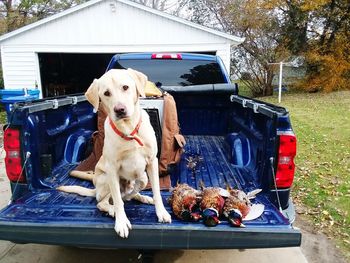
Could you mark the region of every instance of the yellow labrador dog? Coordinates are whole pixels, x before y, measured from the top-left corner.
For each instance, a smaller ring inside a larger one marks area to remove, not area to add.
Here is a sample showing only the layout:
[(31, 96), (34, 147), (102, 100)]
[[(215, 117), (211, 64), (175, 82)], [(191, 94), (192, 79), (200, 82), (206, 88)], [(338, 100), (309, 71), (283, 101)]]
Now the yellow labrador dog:
[[(94, 80), (85, 94), (86, 98), (93, 106), (97, 110), (101, 101), (108, 115), (104, 124), (105, 134), (104, 144), (102, 156), (97, 165), (95, 171), (98, 179), (94, 183), (96, 190), (92, 195), (95, 195), (101, 210), (106, 211), (115, 216), (115, 230), (119, 236), (127, 239), (131, 225), (125, 213), (123, 199), (126, 200), (133, 198), (149, 203), (154, 202), (156, 212), (159, 222), (171, 223), (171, 216), (166, 210), (163, 204), (160, 192), (158, 171), (157, 144), (154, 130), (150, 123), (149, 117), (146, 111), (142, 110), (139, 104), (139, 96), (145, 96), (144, 88), (148, 79), (144, 74), (132, 69), (123, 70), (113, 69), (107, 72), (100, 78)], [(139, 195), (138, 191), (142, 190), (147, 184), (147, 174), (151, 183), (153, 194), (153, 200), (143, 196)], [(112, 209), (109, 204), (109, 196), (113, 201)]]

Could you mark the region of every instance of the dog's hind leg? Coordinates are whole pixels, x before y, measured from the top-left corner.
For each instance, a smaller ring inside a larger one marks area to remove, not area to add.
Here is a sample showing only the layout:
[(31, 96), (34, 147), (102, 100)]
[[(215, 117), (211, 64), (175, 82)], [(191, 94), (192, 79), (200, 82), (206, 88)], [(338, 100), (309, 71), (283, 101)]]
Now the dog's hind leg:
[(142, 203), (146, 204), (150, 204), (154, 205), (154, 201), (152, 197), (146, 196), (139, 193), (141, 191), (145, 188), (148, 182), (148, 178), (146, 172), (143, 172), (134, 182), (133, 186), (133, 190), (131, 193), (127, 193), (123, 196), (123, 200), (128, 200), (126, 201), (133, 199)]
[(109, 199), (110, 201), (111, 195), (112, 194), (107, 194), (97, 205), (97, 207), (100, 211), (108, 213), (111, 217), (114, 217), (115, 213), (114, 206), (110, 204)]
[(154, 205), (154, 199), (151, 197), (144, 195), (140, 194), (139, 192), (143, 190), (147, 186), (148, 180), (147, 174), (145, 171), (144, 173), (139, 176), (139, 177), (135, 182), (135, 188), (136, 192), (134, 194), (131, 198), (145, 204), (149, 204)]
[(86, 196), (95, 197), (96, 195), (96, 189), (92, 189), (79, 186), (60, 186), (56, 188), (56, 189), (60, 191), (70, 193), (74, 193), (78, 194), (82, 196)]

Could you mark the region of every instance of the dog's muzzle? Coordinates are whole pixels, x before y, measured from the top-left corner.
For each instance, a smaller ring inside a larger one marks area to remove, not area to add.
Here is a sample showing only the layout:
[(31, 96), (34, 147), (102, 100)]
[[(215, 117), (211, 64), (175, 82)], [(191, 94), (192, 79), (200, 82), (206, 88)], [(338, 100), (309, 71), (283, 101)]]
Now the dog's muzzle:
[(125, 106), (123, 105), (118, 105), (114, 107), (114, 111), (115, 113), (117, 118), (120, 119), (127, 117), (127, 111)]

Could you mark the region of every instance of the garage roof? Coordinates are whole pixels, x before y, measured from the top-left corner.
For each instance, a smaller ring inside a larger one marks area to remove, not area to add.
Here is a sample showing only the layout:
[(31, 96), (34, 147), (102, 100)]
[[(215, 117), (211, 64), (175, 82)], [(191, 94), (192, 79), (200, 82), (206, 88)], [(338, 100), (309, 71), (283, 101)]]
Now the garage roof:
[[(125, 4), (148, 12), (168, 19), (194, 28), (199, 29), (220, 37), (228, 39), (237, 44), (242, 43), (245, 39), (212, 29), (189, 21), (166, 13), (128, 0), (115, 0), (115, 2), (120, 2)], [(28, 25), (6, 34), (0, 37), (0, 43), (10, 38), (12, 38), (22, 33), (41, 26), (52, 21), (56, 20), (60, 18), (96, 4), (108, 0), (92, 0), (85, 3), (76, 6), (59, 13), (38, 21)]]

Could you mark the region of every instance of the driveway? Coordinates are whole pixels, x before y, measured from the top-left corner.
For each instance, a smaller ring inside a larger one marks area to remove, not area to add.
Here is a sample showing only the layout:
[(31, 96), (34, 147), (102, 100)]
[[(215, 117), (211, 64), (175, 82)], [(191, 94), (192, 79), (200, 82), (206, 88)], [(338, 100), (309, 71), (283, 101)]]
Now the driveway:
[[(90, 263), (96, 262), (100, 263), (135, 262), (141, 262), (139, 253), (134, 250), (97, 250), (47, 245), (29, 244), (16, 244), (6, 241), (0, 241), (0, 263), (13, 263), (17, 262), (36, 263), (42, 262), (49, 263), (59, 262), (62, 263), (75, 263), (79, 262)], [(275, 249), (225, 250), (166, 250), (156, 253), (154, 262), (160, 262), (164, 263), (171, 262), (184, 262), (188, 263), (195, 262), (207, 263), (218, 262), (222, 263), (231, 262), (245, 263), (243, 262), (262, 263), (280, 262), (287, 263), (302, 263), (307, 261), (300, 248), (277, 248)], [(0, 208), (6, 206), (11, 195), (8, 180), (5, 174), (4, 167), (4, 153), (0, 147)]]

